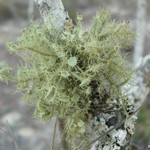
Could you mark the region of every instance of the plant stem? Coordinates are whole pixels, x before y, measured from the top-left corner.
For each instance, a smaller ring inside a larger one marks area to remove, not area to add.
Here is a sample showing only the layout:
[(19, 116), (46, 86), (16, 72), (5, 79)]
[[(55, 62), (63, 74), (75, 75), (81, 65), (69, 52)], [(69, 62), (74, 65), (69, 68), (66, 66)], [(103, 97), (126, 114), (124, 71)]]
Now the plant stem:
[(59, 127), (60, 131), (62, 134), (63, 135), (61, 139), (61, 143), (59, 143), (63, 145), (62, 146), (63, 150), (69, 150), (69, 148), (70, 150), (69, 145), (66, 140), (67, 136), (67, 135), (64, 129), (65, 129), (65, 121), (63, 119), (59, 119)]
[(54, 146), (55, 140), (56, 131), (58, 119), (56, 118), (55, 124), (54, 127), (53, 137), (52, 144), (52, 150), (54, 150)]

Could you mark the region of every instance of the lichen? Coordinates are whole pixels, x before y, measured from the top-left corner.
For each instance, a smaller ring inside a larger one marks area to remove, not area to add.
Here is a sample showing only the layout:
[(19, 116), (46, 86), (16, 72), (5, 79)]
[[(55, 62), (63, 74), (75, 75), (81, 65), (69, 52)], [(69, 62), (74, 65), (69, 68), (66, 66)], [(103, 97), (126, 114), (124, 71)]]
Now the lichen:
[(88, 134), (86, 130), (89, 120), (107, 109), (109, 103), (111, 103), (114, 99), (119, 100), (126, 101), (121, 91), (122, 86), (126, 84), (130, 78), (132, 74), (130, 67), (126, 65), (124, 58), (122, 58), (120, 51), (123, 48), (132, 44), (134, 38), (134, 34), (128, 27), (127, 23), (118, 23), (110, 20), (110, 14), (106, 11), (102, 11), (97, 13), (93, 20), (93, 25), (87, 30), (83, 29), (81, 17), (77, 15), (76, 24), (77, 24), (71, 32), (65, 30), (61, 33), (57, 32), (54, 27), (51, 30), (47, 29), (45, 25), (31, 23), (31, 25), (22, 31), (21, 35), (16, 42), (9, 43), (8, 46), (10, 51), (16, 53), (23, 58), (23, 65), (18, 65), (17, 71), (14, 74), (12, 68), (5, 67), (0, 70), (0, 80), (4, 81), (11, 80), (16, 82), (17, 91), (21, 91), (23, 96), (27, 101), (32, 102), (36, 105), (35, 112), (35, 117), (46, 120), (49, 119), (53, 116), (57, 116), (58, 118), (65, 119), (66, 125), (67, 138), (69, 142), (74, 143), (77, 138), (84, 137), (81, 139), (87, 139)]

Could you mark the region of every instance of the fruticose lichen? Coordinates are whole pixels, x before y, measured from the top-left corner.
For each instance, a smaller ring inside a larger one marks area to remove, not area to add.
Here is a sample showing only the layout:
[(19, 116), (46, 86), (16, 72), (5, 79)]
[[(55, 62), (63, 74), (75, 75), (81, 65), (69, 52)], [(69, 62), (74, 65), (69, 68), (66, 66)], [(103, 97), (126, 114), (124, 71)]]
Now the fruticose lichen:
[(121, 89), (129, 80), (132, 74), (131, 69), (126, 64), (124, 58), (122, 58), (120, 51), (123, 48), (132, 44), (134, 37), (134, 33), (130, 31), (127, 24), (125, 22), (121, 23), (116, 23), (115, 21), (111, 21), (109, 12), (103, 10), (103, 11), (97, 13), (93, 20), (92, 26), (89, 29), (85, 30), (82, 25), (82, 17), (77, 15), (76, 24), (77, 24), (71, 32), (65, 30), (62, 32), (57, 32), (53, 27), (50, 31), (45, 25), (32, 23), (31, 25), (22, 31), (21, 35), (16, 42), (8, 44), (9, 50), (16, 53), (23, 58), (23, 64), (19, 65), (16, 71), (8, 67), (0, 67), (0, 80), (5, 81), (11, 80), (16, 82), (17, 91), (21, 91), (25, 100), (32, 102), (36, 105), (35, 112), (35, 117), (46, 120), (49, 119), (53, 116), (57, 116), (59, 118), (64, 119), (66, 123), (65, 127), (68, 141), (73, 143), (77, 138), (82, 137), (85, 139), (89, 136), (86, 129), (90, 119), (107, 110), (109, 102), (111, 104), (115, 99), (119, 104), (124, 102), (124, 107), (126, 107), (126, 101), (127, 97), (122, 93)]

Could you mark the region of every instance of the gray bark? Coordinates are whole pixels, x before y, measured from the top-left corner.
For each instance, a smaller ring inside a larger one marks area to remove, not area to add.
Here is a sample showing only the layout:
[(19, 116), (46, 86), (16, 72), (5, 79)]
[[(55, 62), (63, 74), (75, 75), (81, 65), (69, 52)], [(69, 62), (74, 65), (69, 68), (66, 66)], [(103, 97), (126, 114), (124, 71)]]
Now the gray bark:
[(67, 13), (64, 8), (63, 4), (61, 0), (35, 0), (35, 3), (39, 9), (43, 20), (48, 29), (50, 29), (54, 27), (56, 30), (61, 31), (63, 30), (64, 24), (68, 21), (69, 17)]

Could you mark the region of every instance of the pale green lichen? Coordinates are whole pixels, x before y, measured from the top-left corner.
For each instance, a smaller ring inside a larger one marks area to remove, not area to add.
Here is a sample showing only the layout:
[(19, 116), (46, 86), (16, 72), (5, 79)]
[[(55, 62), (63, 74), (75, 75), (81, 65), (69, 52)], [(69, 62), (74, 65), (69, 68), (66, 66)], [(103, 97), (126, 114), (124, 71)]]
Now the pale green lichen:
[(110, 20), (110, 14), (106, 11), (102, 11), (97, 13), (93, 20), (92, 27), (87, 30), (83, 29), (80, 16), (77, 17), (77, 25), (72, 32), (65, 31), (61, 33), (58, 32), (54, 29), (48, 30), (45, 25), (37, 25), (33, 23), (27, 28), (23, 30), (22, 34), (16, 42), (8, 44), (9, 50), (14, 52), (21, 56), (24, 61), (23, 65), (18, 66), (17, 72), (13, 74), (11, 68), (5, 67), (0, 70), (0, 80), (6, 81), (11, 80), (15, 81), (17, 86), (17, 91), (22, 91), (24, 98), (30, 102), (34, 102), (36, 106), (35, 111), (35, 116), (42, 119), (50, 119), (53, 115), (66, 120), (66, 126), (67, 138), (70, 142), (74, 142), (76, 138), (81, 137), (87, 138), (86, 129), (89, 119), (94, 115), (91, 104), (96, 102), (94, 95), (98, 93), (103, 98), (99, 99), (101, 103), (104, 99), (104, 103), (118, 98), (122, 97), (121, 88), (123, 85), (127, 83), (131, 75), (131, 71), (120, 54), (120, 50), (128, 45), (132, 44), (134, 37), (134, 33), (129, 30), (127, 23), (118, 23)]

